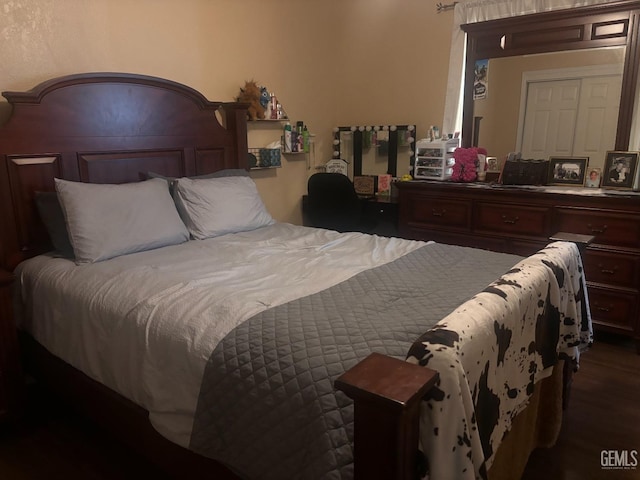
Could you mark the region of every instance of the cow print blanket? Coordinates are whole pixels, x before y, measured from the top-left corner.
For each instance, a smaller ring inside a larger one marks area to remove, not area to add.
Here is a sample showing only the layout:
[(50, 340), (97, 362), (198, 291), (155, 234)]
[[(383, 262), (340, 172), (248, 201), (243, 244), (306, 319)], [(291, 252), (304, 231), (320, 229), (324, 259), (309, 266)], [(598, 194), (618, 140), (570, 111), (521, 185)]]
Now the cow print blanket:
[(591, 319), (581, 261), (575, 245), (567, 243), (553, 243), (537, 254), (524, 260), (480, 293), (462, 305), (423, 335), (410, 349), (408, 361), (440, 371), (439, 383), (429, 394), (421, 413), (421, 444), (429, 459), (438, 459), (430, 464), (430, 479), (484, 479), (495, 453), (515, 416), (525, 408), (537, 382), (550, 374), (559, 358), (572, 359), (577, 363), (581, 350), (592, 343)]

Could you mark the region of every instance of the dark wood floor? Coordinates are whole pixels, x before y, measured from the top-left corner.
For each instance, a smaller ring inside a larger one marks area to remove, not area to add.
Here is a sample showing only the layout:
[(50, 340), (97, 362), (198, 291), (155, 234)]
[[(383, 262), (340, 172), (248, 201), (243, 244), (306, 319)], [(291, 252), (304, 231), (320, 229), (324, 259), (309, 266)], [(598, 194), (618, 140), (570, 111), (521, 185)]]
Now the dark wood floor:
[[(554, 479), (559, 480), (613, 480), (640, 479), (640, 464), (635, 470), (606, 470), (601, 468), (601, 450), (640, 450), (640, 355), (636, 354), (632, 343), (618, 339), (602, 337), (582, 358), (581, 368), (574, 380), (569, 410), (565, 414), (562, 431), (554, 448), (537, 450), (532, 456), (522, 480)], [(131, 454), (128, 450), (76, 416), (62, 405), (53, 402), (43, 393), (32, 387), (25, 420), (18, 426), (0, 425), (0, 480), (41, 479), (119, 479), (162, 478), (161, 474)]]
[(640, 463), (635, 469), (623, 470), (610, 470), (601, 468), (601, 451), (606, 450), (636, 450), (640, 461), (640, 355), (636, 354), (634, 343), (616, 338), (596, 335), (596, 341), (591, 350), (582, 355), (580, 371), (575, 375), (568, 409), (564, 414), (562, 430), (555, 446), (549, 449), (539, 449), (533, 452), (522, 480), (552, 479), (557, 480), (615, 480), (640, 479)]

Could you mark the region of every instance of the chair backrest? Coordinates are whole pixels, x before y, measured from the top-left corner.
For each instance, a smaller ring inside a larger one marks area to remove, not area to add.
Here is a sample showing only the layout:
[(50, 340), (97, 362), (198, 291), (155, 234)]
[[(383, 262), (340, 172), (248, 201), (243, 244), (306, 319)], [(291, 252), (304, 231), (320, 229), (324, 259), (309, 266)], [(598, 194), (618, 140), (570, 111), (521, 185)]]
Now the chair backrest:
[(309, 220), (313, 226), (333, 229), (341, 231), (351, 230), (361, 219), (361, 204), (351, 180), (344, 175), (337, 173), (322, 173), (313, 174), (308, 181), (308, 208)]

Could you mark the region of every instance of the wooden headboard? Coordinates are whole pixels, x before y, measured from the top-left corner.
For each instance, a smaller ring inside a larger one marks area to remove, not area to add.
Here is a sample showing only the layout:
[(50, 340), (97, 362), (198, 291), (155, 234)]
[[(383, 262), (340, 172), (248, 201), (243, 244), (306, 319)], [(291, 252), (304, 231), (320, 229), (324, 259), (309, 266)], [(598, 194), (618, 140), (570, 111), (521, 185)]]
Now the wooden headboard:
[(35, 208), (34, 191), (54, 191), (54, 177), (92, 183), (123, 183), (141, 180), (146, 172), (151, 171), (170, 176), (186, 176), (208, 173), (227, 168), (247, 168), (247, 147), (246, 104), (236, 103), (210, 102), (199, 92), (182, 84), (154, 77), (117, 73), (87, 73), (56, 78), (45, 82), (26, 92), (2, 92), (13, 108), (10, 118), (0, 131), (0, 270), (11, 271), (21, 261), (49, 248), (49, 239)]

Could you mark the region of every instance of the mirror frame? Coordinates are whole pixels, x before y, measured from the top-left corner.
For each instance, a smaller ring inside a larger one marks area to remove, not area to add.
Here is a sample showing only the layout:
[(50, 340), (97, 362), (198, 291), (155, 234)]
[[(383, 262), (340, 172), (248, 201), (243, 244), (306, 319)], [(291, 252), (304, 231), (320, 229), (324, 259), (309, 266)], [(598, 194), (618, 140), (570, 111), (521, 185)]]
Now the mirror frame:
[(409, 124), (405, 125), (378, 125), (344, 126), (335, 127), (333, 131), (333, 159), (341, 158), (341, 143), (340, 132), (352, 132), (353, 136), (353, 176), (362, 176), (363, 156), (363, 142), (362, 135), (365, 130), (385, 130), (389, 132), (389, 142), (387, 164), (387, 173), (395, 177), (397, 176), (397, 168), (398, 148), (399, 144), (398, 137), (398, 133), (402, 131), (408, 131), (413, 132), (412, 139), (409, 146), (411, 151), (410, 158), (410, 164), (412, 167), (415, 163), (416, 124)]
[(473, 93), (475, 64), (477, 60), (533, 54), (616, 46), (626, 46), (623, 71), (622, 87), (615, 145), (615, 150), (626, 151), (629, 147), (640, 60), (640, 1), (623, 0), (599, 5), (559, 10), (461, 25), (462, 30), (467, 33), (467, 52), (465, 62), (462, 140), (462, 147), (471, 147), (477, 134), (478, 123), (474, 118), (474, 106)]

